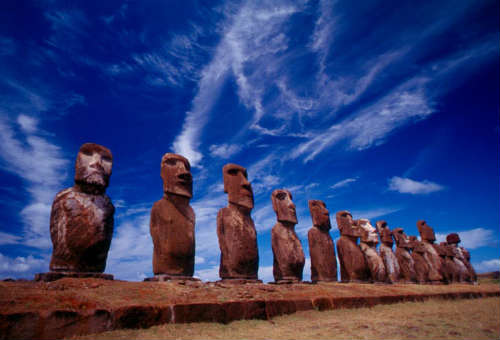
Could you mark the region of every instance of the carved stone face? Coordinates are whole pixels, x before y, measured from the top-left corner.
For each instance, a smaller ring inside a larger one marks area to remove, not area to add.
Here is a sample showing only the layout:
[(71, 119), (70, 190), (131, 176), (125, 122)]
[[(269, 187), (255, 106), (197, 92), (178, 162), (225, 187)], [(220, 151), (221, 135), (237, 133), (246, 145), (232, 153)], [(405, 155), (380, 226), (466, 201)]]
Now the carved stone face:
[(374, 244), (378, 244), (378, 236), (376, 232), (376, 229), (373, 227), (368, 219), (359, 219), (357, 220), (359, 228), (362, 230), (361, 241), (367, 243)]
[(271, 197), (273, 208), (277, 215), (277, 220), (281, 222), (287, 222), (297, 224), (296, 210), (293, 202), (291, 193), (287, 190), (283, 189), (277, 189), (272, 192)]
[(396, 246), (400, 248), (410, 248), (410, 241), (408, 237), (404, 232), (403, 228), (395, 228), (392, 232), (392, 234), (396, 242)]
[(190, 172), (190, 165), (187, 159), (177, 154), (167, 153), (162, 157), (161, 166), (161, 177), (163, 180), (163, 188), (164, 192), (178, 195), (190, 198), (192, 197), (192, 176)]
[(77, 156), (75, 167), (75, 183), (80, 184), (91, 185), (104, 188), (108, 186), (110, 177), (112, 170), (112, 164), (113, 160), (110, 150), (103, 146), (92, 143), (86, 143), (81, 146)]
[(224, 192), (228, 194), (228, 202), (250, 209), (254, 207), (253, 193), (251, 185), (248, 181), (247, 176), (247, 172), (245, 168), (241, 166), (234, 164), (226, 164), (223, 168)]
[(427, 242), (432, 243), (436, 240), (435, 235), (433, 228), (428, 225), (427, 225), (426, 221), (420, 219), (417, 223), (417, 227), (419, 231), (422, 240)]
[(331, 229), (331, 224), (328, 210), (324, 202), (320, 200), (309, 200), (308, 202), (309, 208), (313, 223), (313, 225), (321, 229), (326, 230)]
[(353, 221), (352, 216), (349, 211), (340, 211), (336, 213), (336, 217), (338, 228), (341, 234), (341, 235), (346, 236), (357, 237), (361, 237), (361, 233), (356, 223)]
[(442, 253), (439, 253), (440, 256), (444, 256), (453, 257), (455, 256), (455, 254), (452, 248), (449, 244), (445, 242), (441, 242), (439, 245), (442, 250)]
[(457, 244), (461, 242), (459, 235), (456, 233), (452, 233), (448, 235), (447, 234), (446, 240), (448, 244)]
[(386, 221), (380, 220), (382, 221), (377, 221), (376, 224), (377, 231), (380, 236), (381, 242), (387, 245), (392, 247), (393, 243), (392, 233), (391, 232)]

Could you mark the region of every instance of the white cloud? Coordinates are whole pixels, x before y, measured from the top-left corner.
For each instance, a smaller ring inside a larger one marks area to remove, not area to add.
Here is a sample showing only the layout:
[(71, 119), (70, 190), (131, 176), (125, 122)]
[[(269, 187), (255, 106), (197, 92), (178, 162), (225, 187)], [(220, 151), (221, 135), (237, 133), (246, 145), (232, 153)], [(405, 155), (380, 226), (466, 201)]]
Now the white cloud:
[(2, 232), (0, 230), (0, 245), (17, 244), (21, 243), (21, 239), (23, 239), (19, 236), (8, 233)]
[(333, 125), (306, 142), (300, 144), (288, 156), (293, 159), (305, 155), (304, 162), (311, 161), (321, 152), (327, 148), (344, 140), (348, 143), (349, 148), (361, 150), (383, 143), (386, 136), (398, 127), (423, 118), (433, 113), (432, 103), (427, 97), (422, 87), (422, 79), (414, 79), (402, 85), (388, 94), (380, 100), (341, 122)]
[(211, 145), (209, 148), (210, 153), (212, 157), (218, 157), (223, 159), (227, 159), (231, 157), (235, 154), (239, 152), (242, 148), (241, 146), (233, 144), (232, 145), (228, 144), (222, 144), (218, 145)]
[(18, 256), (20, 257), (12, 258), (4, 255), (0, 253), (0, 278), (18, 278), (33, 279), (34, 274), (41, 272), (46, 272), (48, 269), (49, 257), (35, 257), (31, 255), (24, 257)]
[(219, 280), (220, 280), (219, 273), (219, 267), (218, 265), (208, 268), (204, 269), (196, 270), (194, 276), (199, 278), (204, 281), (209, 281), (213, 282)]
[(500, 259), (493, 259), (489, 260), (485, 260), (481, 262), (477, 263), (473, 263), (473, 268), (479, 273), (484, 273), (494, 271), (499, 271), (500, 269)]
[(436, 183), (426, 180), (420, 182), (407, 178), (402, 178), (397, 176), (393, 176), (389, 181), (389, 185), (388, 189), (392, 191), (396, 191), (401, 193), (416, 194), (428, 194), (434, 192), (440, 191), (444, 189), (444, 187)]
[(25, 133), (33, 133), (36, 131), (38, 122), (37, 119), (22, 114), (18, 116), (17, 121), (17, 122)]
[(336, 183), (329, 188), (333, 189), (337, 189), (345, 187), (349, 185), (349, 184), (354, 182), (357, 181), (357, 178), (349, 178), (342, 180)]
[(387, 215), (391, 214), (398, 211), (402, 210), (404, 208), (394, 207), (388, 208), (382, 207), (384, 208), (379, 208), (363, 210), (355, 210), (351, 211), (351, 213), (354, 219), (364, 218), (369, 219), (370, 219)]
[(439, 242), (446, 242), (446, 237), (449, 233), (456, 232), (459, 236), (461, 240), (460, 245), (467, 249), (474, 249), (490, 245), (494, 243), (496, 239), (494, 231), (490, 229), (480, 228), (470, 229), (472, 230), (458, 231), (451, 231), (447, 233), (436, 233), (436, 240)]
[(22, 209), (21, 214), (24, 224), (24, 243), (34, 247), (47, 249), (51, 247), (50, 237), (48, 232), (51, 204), (56, 192), (62, 189), (62, 183), (66, 176), (67, 160), (63, 158), (60, 148), (46, 139), (38, 136), (41, 132), (34, 123), (29, 121), (24, 115), (18, 121), (20, 125), (25, 127), (21, 129), (22, 133), (16, 135), (14, 128), (7, 120), (0, 119), (0, 156), (4, 161), (4, 168), (22, 178), (26, 183), (26, 190), (31, 194), (31, 202)]

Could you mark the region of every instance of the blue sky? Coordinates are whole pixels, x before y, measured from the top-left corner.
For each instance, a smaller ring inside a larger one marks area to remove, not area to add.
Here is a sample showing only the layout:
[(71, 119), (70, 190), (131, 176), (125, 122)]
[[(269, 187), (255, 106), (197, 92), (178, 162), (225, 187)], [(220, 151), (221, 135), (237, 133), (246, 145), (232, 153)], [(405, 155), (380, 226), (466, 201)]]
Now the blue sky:
[(417, 3), (410, 1), (244, 1), (240, 2), (152, 1), (65, 1), (1, 2), (0, 12), (0, 277), (32, 278), (34, 273), (47, 271), (51, 252), (49, 229), (50, 209), (55, 193), (73, 184), (75, 157), (81, 143), (94, 142), (110, 148), (115, 159), (108, 193), (115, 205), (115, 228), (106, 270), (118, 279), (139, 280), (152, 275), (152, 243), (149, 232), (149, 213), (154, 202), (163, 196), (159, 162), (165, 152), (177, 152), (190, 159), (194, 181), (192, 205), (196, 213), (196, 275), (206, 280), (218, 280), (219, 251), (216, 233), (216, 212), (228, 202), (222, 184), (222, 165), (231, 162), (246, 167), (256, 196), (252, 214), (258, 233), (261, 279), (272, 280), (271, 229), (276, 221), (269, 196), (276, 187), (291, 190), (299, 219), (296, 229), (307, 257), (304, 279), (310, 278), (307, 232), (312, 224), (306, 200), (324, 199), (332, 217), (332, 238), (339, 238), (334, 212), (349, 209), (355, 218), (385, 219), (391, 228), (403, 227), (408, 235), (417, 235), (416, 220), (425, 219), (441, 240), (449, 233), (458, 231), (478, 271), (500, 270), (499, 202), (499, 1), (444, 1)]

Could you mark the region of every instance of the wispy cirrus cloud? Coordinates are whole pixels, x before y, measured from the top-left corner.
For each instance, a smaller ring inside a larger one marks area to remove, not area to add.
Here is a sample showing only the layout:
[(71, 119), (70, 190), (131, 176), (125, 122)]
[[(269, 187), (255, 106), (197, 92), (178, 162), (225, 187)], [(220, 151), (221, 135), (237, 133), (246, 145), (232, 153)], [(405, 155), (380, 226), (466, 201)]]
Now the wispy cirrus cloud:
[(227, 159), (234, 155), (238, 153), (242, 148), (240, 145), (232, 144), (227, 144), (223, 143), (225, 144), (215, 145), (211, 145), (209, 148), (210, 153), (212, 157), (216, 157), (224, 159)]
[(399, 176), (395, 176), (388, 180), (388, 190), (395, 191), (402, 193), (417, 195), (420, 194), (427, 194), (443, 190), (444, 186), (438, 184), (427, 180), (422, 181), (418, 181), (407, 178), (397, 177)]
[(16, 133), (16, 127), (6, 119), (0, 119), (0, 156), (3, 161), (3, 169), (15, 174), (24, 180), (26, 184), (25, 188), (31, 196), (31, 202), (22, 209), (20, 214), (24, 223), (23, 243), (32, 247), (48, 249), (51, 245), (48, 229), (50, 212), (52, 199), (62, 186), (62, 182), (65, 178), (68, 163), (59, 147), (40, 135), (43, 131), (37, 127), (38, 120), (34, 117), (19, 115), (17, 121), (20, 128)]
[(337, 189), (349, 186), (352, 183), (357, 181), (357, 178), (347, 178), (343, 180), (337, 182), (331, 186), (329, 187), (332, 189)]

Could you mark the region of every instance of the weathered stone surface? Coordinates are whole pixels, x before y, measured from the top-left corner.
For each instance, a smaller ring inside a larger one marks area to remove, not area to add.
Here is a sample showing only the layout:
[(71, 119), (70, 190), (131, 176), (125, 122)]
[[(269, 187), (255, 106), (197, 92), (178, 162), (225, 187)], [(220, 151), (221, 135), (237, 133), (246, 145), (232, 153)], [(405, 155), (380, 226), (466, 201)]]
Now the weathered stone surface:
[(447, 283), (451, 283), (453, 279), (453, 275), (454, 269), (447, 260), (447, 254), (448, 254), (445, 243), (442, 243), (438, 244), (433, 244), (433, 246), (438, 254), (440, 258), (440, 264), (439, 271), (443, 278), (442, 282)]
[(423, 242), (419, 241), (416, 236), (410, 236), (409, 238), (412, 246), (412, 251), (411, 255), (414, 262), (415, 267), (416, 279), (418, 283), (422, 284), (430, 282), (429, 277), (429, 273), (430, 267), (426, 257), (425, 258), (426, 249)]
[(477, 282), (477, 276), (475, 271), (470, 262), (470, 253), (463, 248), (458, 246), (461, 241), (459, 235), (456, 233), (452, 233), (447, 236), (447, 243), (450, 247), (454, 255), (454, 261), (459, 274), (458, 275), (460, 282)]
[(357, 240), (361, 235), (361, 231), (357, 224), (353, 221), (352, 216), (348, 211), (338, 211), (336, 215), (337, 224), (341, 235), (336, 244), (342, 282), (367, 282), (370, 278), (370, 272), (363, 253), (357, 244)]
[(192, 277), (194, 270), (195, 242), (195, 214), (189, 203), (192, 196), (192, 179), (189, 161), (181, 155), (166, 153), (163, 157), (161, 163), (161, 176), (163, 180), (163, 186), (164, 194), (163, 198), (156, 202), (151, 210), (150, 229), (154, 247), (153, 254), (153, 271), (155, 275), (166, 275), (174, 279), (178, 277), (181, 281), (186, 277)]
[(277, 189), (272, 192), (271, 197), (273, 208), (277, 216), (277, 222), (273, 228), (271, 234), (272, 238), (273, 264), (273, 275), (276, 282), (279, 283), (298, 282), (302, 280), (305, 258), (302, 247), (294, 228), (297, 223), (296, 212), (291, 193), (287, 190), (283, 189)]
[(362, 235), (360, 240), (360, 244), (359, 246), (364, 255), (365, 259), (370, 271), (370, 277), (373, 282), (383, 283), (387, 282), (387, 276), (384, 263), (381, 257), (378, 253), (376, 247), (378, 243), (378, 238), (375, 227), (373, 227), (368, 219), (360, 219), (356, 221), (358, 225), (362, 231)]
[(400, 268), (400, 281), (407, 283), (415, 283), (416, 279), (415, 264), (410, 252), (413, 248), (413, 244), (412, 244), (402, 228), (395, 228), (392, 232), (394, 238), (396, 242), (396, 250), (395, 254)]
[[(53, 247), (53, 251), (50, 266), (51, 272), (58, 272), (60, 276), (70, 276), (75, 277), (75, 273), (87, 272), (94, 273), (102, 273), (105, 269), (107, 256), (112, 237), (114, 221), (113, 217), (114, 207), (110, 199), (105, 193), (112, 170), (112, 156), (110, 150), (100, 145), (89, 143), (82, 145), (78, 153), (75, 166), (75, 183), (73, 187), (63, 190), (56, 195), (52, 207), (50, 222), (50, 230)], [(36, 276), (40, 280), (52, 280), (57, 276), (50, 272)]]
[(308, 239), (311, 262), (311, 282), (332, 281), (337, 281), (337, 267), (335, 251), (333, 241), (329, 233), (331, 226), (329, 212), (324, 202), (319, 200), (308, 200), (309, 208), (313, 223), (313, 227), (308, 232)]
[(441, 260), (437, 252), (433, 246), (436, 239), (433, 228), (428, 225), (425, 220), (418, 220), (417, 223), (417, 227), (419, 231), (422, 240), (421, 245), (424, 250), (424, 256), (429, 265), (428, 279), (430, 282), (435, 284), (443, 281), (443, 277), (440, 273)]
[(388, 282), (393, 283), (398, 282), (401, 276), (400, 267), (396, 256), (392, 249), (394, 243), (392, 233), (388, 226), (386, 221), (381, 220), (376, 222), (376, 228), (378, 233), (380, 237), (381, 243), (379, 247), (379, 253), (384, 263), (387, 276)]
[(223, 167), (224, 190), (228, 195), (228, 206), (219, 210), (217, 217), (217, 233), (221, 254), (219, 274), (223, 280), (234, 279), (238, 282), (247, 282), (243, 280), (257, 280), (259, 259), (257, 243), (257, 236), (255, 226), (250, 214), (253, 207), (253, 192), (250, 183), (248, 182), (246, 169), (236, 164), (228, 164)]

